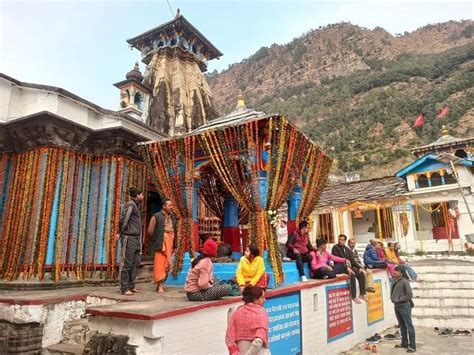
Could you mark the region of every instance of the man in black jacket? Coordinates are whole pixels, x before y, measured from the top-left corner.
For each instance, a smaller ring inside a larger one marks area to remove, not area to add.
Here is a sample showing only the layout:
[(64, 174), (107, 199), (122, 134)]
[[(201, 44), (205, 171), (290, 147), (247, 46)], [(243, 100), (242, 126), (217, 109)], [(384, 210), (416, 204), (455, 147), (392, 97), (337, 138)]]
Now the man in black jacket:
[(171, 263), (171, 258), (173, 251), (177, 245), (177, 222), (176, 218), (172, 212), (172, 202), (168, 199), (164, 199), (162, 210), (151, 217), (147, 231), (148, 237), (151, 237), (151, 248), (154, 252), (154, 258), (153, 281), (156, 285), (156, 291), (160, 293), (166, 292), (163, 285), (167, 278)]
[(349, 275), (350, 279), (351, 296), (358, 304), (357, 300), (356, 277), (359, 284), (359, 297), (367, 301), (366, 291), (365, 284), (365, 274), (364, 267), (355, 260), (354, 255), (351, 249), (346, 246), (347, 236), (341, 233), (338, 238), (338, 244), (334, 245), (332, 249), (332, 254), (339, 257), (344, 258), (350, 261), (353, 273)]
[(411, 315), (413, 304), (413, 294), (407, 275), (405, 278), (405, 272), (403, 266), (400, 265), (394, 268), (394, 278), (395, 280), (391, 287), (391, 300), (394, 305), (396, 315), (400, 328), (402, 339), (401, 344), (395, 345), (395, 348), (407, 348), (407, 352), (410, 353), (416, 352), (415, 331), (412, 321)]
[(141, 259), (142, 235), (142, 222), (139, 207), (144, 197), (143, 193), (139, 188), (132, 187), (129, 189), (130, 201), (125, 204), (121, 212), (119, 222), (119, 233), (115, 238), (121, 240), (122, 244), (122, 261), (120, 275), (120, 283), (121, 293), (125, 295), (132, 295), (137, 292), (135, 285), (135, 281), (140, 263)]

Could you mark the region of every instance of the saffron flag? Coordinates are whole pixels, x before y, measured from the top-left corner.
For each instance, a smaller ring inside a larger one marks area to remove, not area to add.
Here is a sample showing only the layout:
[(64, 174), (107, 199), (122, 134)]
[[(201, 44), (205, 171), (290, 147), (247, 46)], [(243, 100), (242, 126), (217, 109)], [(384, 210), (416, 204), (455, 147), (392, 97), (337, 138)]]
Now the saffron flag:
[(414, 123), (413, 128), (415, 128), (422, 127), (424, 123), (424, 119), (422, 114), (420, 114)]
[(442, 118), (448, 115), (449, 111), (447, 104), (446, 107), (445, 105), (441, 111), (440, 111), (436, 117), (437, 118)]

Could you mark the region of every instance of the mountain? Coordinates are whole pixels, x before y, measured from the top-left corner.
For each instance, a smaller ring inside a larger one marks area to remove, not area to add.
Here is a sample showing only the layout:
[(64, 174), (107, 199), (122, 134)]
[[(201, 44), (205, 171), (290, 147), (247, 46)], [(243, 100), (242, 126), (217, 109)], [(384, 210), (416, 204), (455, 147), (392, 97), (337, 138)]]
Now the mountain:
[[(271, 113), (278, 112), (285, 115), (299, 126), (314, 140), (323, 146), (336, 160), (333, 173), (359, 172), (365, 177), (374, 177), (393, 173), (412, 158), (408, 149), (438, 139), (441, 124), (447, 124), (452, 135), (469, 136), (474, 135), (474, 21), (449, 22), (425, 26), (411, 33), (392, 35), (380, 27), (370, 30), (347, 23), (331, 25), (309, 32), (287, 44), (263, 47), (254, 54), (220, 73), (208, 73), (207, 78), (217, 103), (223, 112), (230, 112), (235, 105), (235, 98), (239, 90), (243, 92), (248, 106)], [(410, 127), (419, 113), (424, 113), (425, 123), (424, 128), (415, 130)], [(436, 114), (446, 103), (449, 108), (448, 117), (435, 119)]]

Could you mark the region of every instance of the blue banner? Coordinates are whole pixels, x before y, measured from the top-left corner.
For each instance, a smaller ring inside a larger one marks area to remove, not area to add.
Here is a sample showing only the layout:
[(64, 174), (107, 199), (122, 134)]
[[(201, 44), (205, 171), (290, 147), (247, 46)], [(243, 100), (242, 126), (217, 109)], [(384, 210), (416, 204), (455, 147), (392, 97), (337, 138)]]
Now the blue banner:
[(272, 355), (302, 354), (301, 309), (300, 293), (296, 292), (268, 299), (265, 303), (265, 307), (269, 315), (270, 322), (269, 327), (269, 347)]

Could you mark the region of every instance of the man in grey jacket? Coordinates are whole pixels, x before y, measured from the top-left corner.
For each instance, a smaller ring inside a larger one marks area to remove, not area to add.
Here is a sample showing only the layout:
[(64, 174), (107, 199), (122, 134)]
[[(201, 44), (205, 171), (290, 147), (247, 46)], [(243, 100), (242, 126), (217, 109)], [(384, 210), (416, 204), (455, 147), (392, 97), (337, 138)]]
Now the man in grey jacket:
[(129, 189), (130, 201), (125, 204), (122, 209), (119, 221), (119, 237), (122, 244), (122, 256), (120, 276), (120, 283), (121, 293), (125, 295), (132, 295), (137, 292), (135, 285), (135, 281), (140, 263), (141, 259), (142, 235), (142, 221), (139, 207), (144, 198), (143, 192), (139, 188), (132, 187)]
[(395, 345), (395, 348), (406, 348), (408, 353), (412, 353), (416, 352), (415, 331), (412, 321), (411, 315), (413, 304), (413, 294), (408, 277), (405, 277), (405, 271), (403, 267), (399, 265), (394, 270), (394, 278), (395, 280), (391, 287), (391, 300), (395, 308), (395, 312), (400, 328), (402, 339), (401, 344)]

